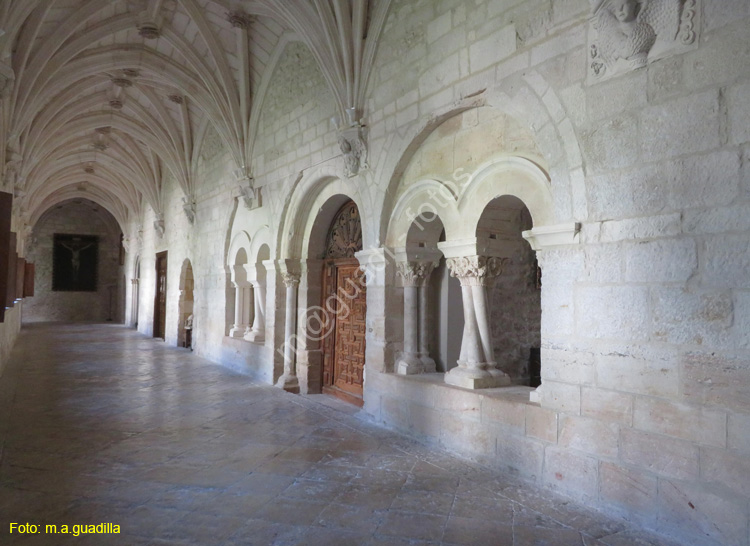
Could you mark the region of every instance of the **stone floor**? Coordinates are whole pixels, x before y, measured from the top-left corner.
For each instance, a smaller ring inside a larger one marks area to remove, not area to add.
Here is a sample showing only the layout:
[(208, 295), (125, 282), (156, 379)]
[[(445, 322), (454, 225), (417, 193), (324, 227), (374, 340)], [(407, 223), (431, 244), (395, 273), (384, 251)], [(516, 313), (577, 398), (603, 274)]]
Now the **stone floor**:
[[(24, 328), (0, 385), (0, 544), (105, 544), (302, 545), (500, 545), (609, 546), (671, 544), (505, 476), (476, 466), (372, 424), (358, 409), (324, 396), (294, 396), (260, 383), (117, 325), (31, 325)], [(69, 536), (46, 534), (44, 526), (104, 523), (119, 524), (122, 534)], [(37, 535), (8, 535), (11, 522), (41, 524)]]

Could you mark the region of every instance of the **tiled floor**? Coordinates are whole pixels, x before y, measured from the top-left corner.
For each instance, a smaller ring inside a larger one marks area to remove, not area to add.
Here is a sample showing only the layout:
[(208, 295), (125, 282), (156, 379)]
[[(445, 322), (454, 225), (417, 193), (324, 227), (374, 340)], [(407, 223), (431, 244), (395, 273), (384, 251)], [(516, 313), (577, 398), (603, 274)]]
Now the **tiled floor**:
[[(31, 325), (24, 329), (0, 385), (0, 544), (83, 544), (326, 545), (498, 545), (603, 546), (668, 544), (543, 492), (462, 461), (372, 424), (355, 408), (323, 396), (293, 396), (270, 386), (252, 383), (250, 379), (117, 325)], [(105, 522), (120, 525), (120, 535), (53, 535), (44, 533), (45, 524), (71, 525)], [(10, 522), (41, 524), (41, 533), (34, 535), (8, 535)]]

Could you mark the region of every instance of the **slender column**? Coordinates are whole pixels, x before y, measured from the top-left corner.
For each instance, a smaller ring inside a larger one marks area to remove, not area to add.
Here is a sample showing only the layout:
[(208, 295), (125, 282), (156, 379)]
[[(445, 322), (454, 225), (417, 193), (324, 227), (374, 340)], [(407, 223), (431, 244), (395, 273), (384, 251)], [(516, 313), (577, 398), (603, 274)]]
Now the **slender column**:
[[(426, 304), (421, 303), (422, 298), (426, 298), (426, 291), (423, 295), (425, 281), (434, 267), (432, 262), (398, 262), (397, 271), (403, 280), (404, 292), (404, 350), (397, 361), (396, 366), (397, 373), (405, 375), (422, 373), (426, 372), (425, 363), (421, 357), (423, 349), (427, 352), (426, 309)], [(434, 362), (432, 362), (432, 371), (434, 371)]]
[(132, 285), (131, 290), (131, 318), (132, 326), (136, 326), (138, 322), (138, 309), (139, 287), (139, 278), (134, 278), (130, 280)]
[(243, 322), (244, 310), (244, 300), (245, 302), (243, 286), (237, 283), (233, 283), (235, 290), (235, 320), (232, 328), (229, 333), (230, 337), (239, 338), (243, 338), (247, 325)]
[(435, 263), (430, 263), (428, 268), (425, 268), (425, 275), (419, 287), (419, 356), (425, 373), (436, 373), (436, 364), (429, 354), (429, 321), (428, 304), (429, 282), (431, 274), (435, 266)]
[(284, 372), (277, 382), (277, 386), (289, 392), (299, 393), (299, 383), (296, 373), (295, 359), (296, 353), (296, 337), (297, 293), (300, 280), (299, 274), (286, 272), (282, 274), (283, 281), (286, 287), (286, 306), (285, 329), (284, 354)]
[(245, 338), (253, 342), (260, 342), (264, 341), (265, 327), (265, 321), (263, 305), (262, 305), (264, 298), (263, 299), (264, 289), (260, 281), (252, 281), (254, 300), (254, 318), (251, 330), (246, 334)]
[(253, 298), (253, 290), (251, 286), (243, 286), (243, 318), (245, 329), (243, 336), (247, 340), (251, 331), (251, 325), (254, 319), (250, 315), (254, 308), (252, 300)]
[(501, 272), (507, 259), (481, 256), (461, 257), (446, 260), (452, 276), (458, 278), (461, 283), (464, 315), (465, 322), (458, 366), (450, 370), (445, 377), (446, 383), (472, 389), (496, 387), (510, 384), (510, 379), (506, 374), (496, 368), (489, 325), (489, 310), (486, 289)]

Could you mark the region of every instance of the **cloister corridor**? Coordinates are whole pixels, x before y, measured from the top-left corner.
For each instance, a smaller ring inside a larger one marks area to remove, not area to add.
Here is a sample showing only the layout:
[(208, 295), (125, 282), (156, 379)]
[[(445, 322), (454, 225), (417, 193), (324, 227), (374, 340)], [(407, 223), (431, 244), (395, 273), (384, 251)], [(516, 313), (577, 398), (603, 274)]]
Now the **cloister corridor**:
[[(295, 396), (272, 386), (255, 383), (247, 377), (119, 325), (37, 323), (24, 326), (0, 385), (0, 544), (231, 545), (405, 545), (610, 546), (671, 544), (507, 476), (484, 468), (375, 425), (356, 407), (326, 395)], [(66, 536), (45, 534), (45, 525), (119, 524), (120, 534)], [(39, 534), (9, 535), (8, 522), (40, 524)]]

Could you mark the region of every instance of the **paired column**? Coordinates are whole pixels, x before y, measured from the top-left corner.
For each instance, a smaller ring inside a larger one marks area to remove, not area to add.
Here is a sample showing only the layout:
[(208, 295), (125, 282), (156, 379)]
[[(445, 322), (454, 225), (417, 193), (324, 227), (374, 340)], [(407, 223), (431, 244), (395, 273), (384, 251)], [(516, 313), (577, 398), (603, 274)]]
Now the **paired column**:
[(464, 327), (458, 366), (450, 370), (445, 377), (446, 383), (469, 389), (497, 387), (510, 384), (509, 376), (496, 368), (491, 332), (489, 324), (489, 309), (487, 289), (502, 272), (508, 258), (478, 256), (451, 258), (445, 261), (452, 276), (458, 278), (461, 284), (464, 316)]
[(254, 315), (252, 325), (245, 334), (244, 338), (249, 341), (254, 342), (260, 342), (264, 341), (265, 329), (265, 310), (263, 304), (265, 300), (264, 293), (266, 291), (259, 280), (251, 281), (254, 304)]
[(428, 299), (429, 277), (437, 264), (430, 261), (397, 262), (397, 271), (403, 280), (404, 292), (404, 349), (396, 363), (396, 372), (405, 375), (423, 373), (434, 373), (436, 369), (435, 362), (429, 355), (428, 316)]
[(282, 388), (288, 392), (299, 393), (299, 383), (296, 373), (296, 347), (297, 335), (296, 337), (297, 300), (298, 288), (300, 280), (300, 275), (296, 273), (284, 272), (282, 278), (286, 288), (285, 338), (284, 341), (284, 372), (277, 382), (277, 386)]
[(248, 320), (249, 316), (250, 292), (250, 287), (241, 282), (232, 282), (235, 289), (235, 318), (233, 326), (229, 332), (230, 337), (239, 338), (243, 338), (247, 332), (249, 328)]

